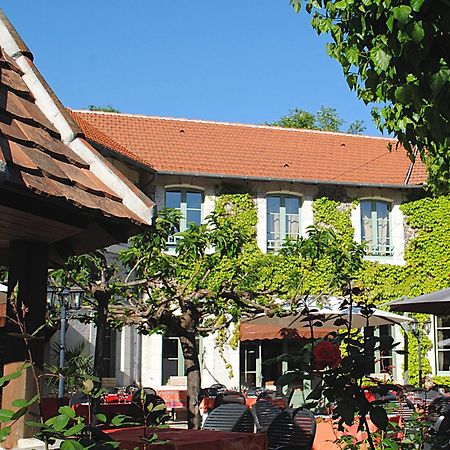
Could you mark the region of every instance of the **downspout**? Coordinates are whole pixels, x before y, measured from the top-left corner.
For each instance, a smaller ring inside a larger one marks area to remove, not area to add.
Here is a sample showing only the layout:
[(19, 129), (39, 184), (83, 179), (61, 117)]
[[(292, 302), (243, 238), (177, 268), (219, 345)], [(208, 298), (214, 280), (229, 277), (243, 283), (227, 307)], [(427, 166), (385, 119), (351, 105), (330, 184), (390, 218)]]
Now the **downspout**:
[(134, 381), (137, 386), (142, 387), (142, 335), (139, 333), (137, 325), (135, 327), (136, 336), (135, 341), (135, 358)]

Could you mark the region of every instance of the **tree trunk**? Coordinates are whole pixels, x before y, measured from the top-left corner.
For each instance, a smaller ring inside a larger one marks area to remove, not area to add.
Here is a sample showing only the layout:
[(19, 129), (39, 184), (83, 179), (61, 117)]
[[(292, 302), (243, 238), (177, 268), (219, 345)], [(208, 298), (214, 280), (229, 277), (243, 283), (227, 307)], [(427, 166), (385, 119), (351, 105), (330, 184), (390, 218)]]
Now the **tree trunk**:
[(199, 429), (201, 425), (201, 420), (198, 402), (198, 397), (201, 386), (201, 379), (199, 359), (198, 351), (194, 332), (185, 332), (180, 338), (184, 359), (185, 369), (187, 377), (187, 411), (188, 429)]

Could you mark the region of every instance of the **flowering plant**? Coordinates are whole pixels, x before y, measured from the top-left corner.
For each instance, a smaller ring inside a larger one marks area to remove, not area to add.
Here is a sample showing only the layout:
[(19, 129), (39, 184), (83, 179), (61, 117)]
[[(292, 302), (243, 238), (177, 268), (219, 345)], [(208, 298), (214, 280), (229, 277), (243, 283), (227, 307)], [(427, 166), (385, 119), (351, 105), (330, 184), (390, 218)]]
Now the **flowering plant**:
[(313, 352), (315, 366), (317, 370), (322, 370), (328, 367), (334, 369), (338, 368), (342, 361), (341, 354), (339, 346), (335, 343), (327, 340), (322, 340), (314, 347)]

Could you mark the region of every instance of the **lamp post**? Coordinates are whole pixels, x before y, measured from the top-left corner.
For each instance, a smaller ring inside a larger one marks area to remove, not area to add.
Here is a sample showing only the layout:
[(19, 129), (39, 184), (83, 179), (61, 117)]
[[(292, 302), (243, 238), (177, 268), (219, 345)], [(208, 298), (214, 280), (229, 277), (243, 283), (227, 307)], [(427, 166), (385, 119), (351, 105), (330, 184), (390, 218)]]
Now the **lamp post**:
[(411, 322), (411, 331), (414, 336), (417, 340), (418, 348), (418, 362), (419, 382), (419, 386), (422, 387), (423, 385), (423, 378), (422, 355), (422, 341), (421, 343), (422, 335), (422, 329), (427, 336), (431, 329), (431, 322), (427, 321), (423, 323), (423, 328), (421, 328), (421, 324), (417, 321)]
[(60, 307), (60, 327), (59, 360), (59, 369), (60, 369), (58, 385), (58, 398), (61, 402), (64, 396), (64, 377), (62, 372), (65, 362), (65, 339), (67, 316), (67, 312), (70, 310), (78, 310), (81, 308), (83, 291), (80, 287), (68, 288), (60, 288), (56, 289), (51, 286), (49, 286), (47, 290), (47, 302), (51, 307), (55, 307), (58, 303)]

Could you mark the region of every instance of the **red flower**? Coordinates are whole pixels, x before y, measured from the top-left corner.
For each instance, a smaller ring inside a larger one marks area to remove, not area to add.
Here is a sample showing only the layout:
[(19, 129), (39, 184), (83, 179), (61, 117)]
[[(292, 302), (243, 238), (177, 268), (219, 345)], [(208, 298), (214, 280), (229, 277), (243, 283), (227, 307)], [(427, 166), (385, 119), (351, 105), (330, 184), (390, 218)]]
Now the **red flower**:
[(325, 340), (320, 342), (314, 347), (313, 352), (314, 359), (316, 368), (319, 370), (322, 370), (328, 367), (335, 369), (340, 365), (342, 360), (339, 346), (336, 344)]

